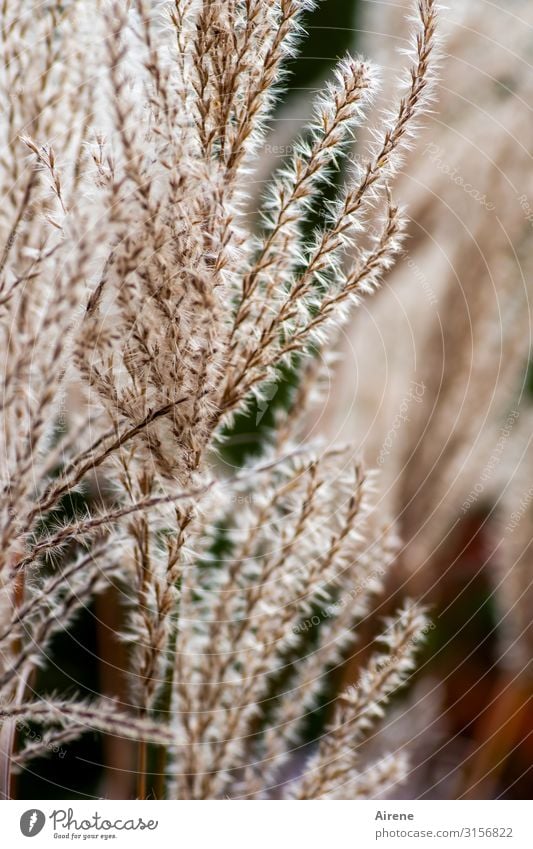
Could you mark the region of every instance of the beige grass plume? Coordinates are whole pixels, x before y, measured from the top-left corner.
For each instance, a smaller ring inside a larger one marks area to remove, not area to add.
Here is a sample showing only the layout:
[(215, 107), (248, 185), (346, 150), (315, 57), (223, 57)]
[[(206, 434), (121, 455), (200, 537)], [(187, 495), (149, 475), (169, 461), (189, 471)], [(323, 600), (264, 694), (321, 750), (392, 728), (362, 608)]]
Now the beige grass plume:
[[(270, 795), (298, 737), (301, 715), (314, 706), (325, 672), (342, 659), (393, 555), (395, 537), (373, 511), (373, 486), (351, 449), (298, 443), (298, 415), (288, 414), (263, 458), (231, 475), (220, 472), (219, 447), (233, 418), (279, 378), (279, 368), (327, 350), (328, 340), (359, 298), (373, 291), (398, 252), (404, 220), (391, 195), (391, 183), (431, 98), (436, 17), (434, 0), (417, 1), (412, 45), (398, 101), (374, 122), (373, 141), (357, 163), (349, 163), (349, 178), (320, 230), (308, 239), (304, 222), (370, 108), (377, 86), (377, 71), (364, 60), (346, 56), (316, 102), (312, 124), (268, 189), (257, 232), (247, 217), (247, 189), (263, 142), (285, 61), (293, 53), (308, 0), (147, 3), (136, 0), (127, 13), (121, 4), (49, 4), (37, 21), (4, 4), (2, 32), (9, 35), (1, 88), (8, 114), (2, 165), (7, 193), (1, 214), (4, 247), (0, 269), (0, 320), (4, 344), (1, 531), (2, 625), (0, 629), (3, 791), (7, 796), (16, 722), (32, 720), (46, 727), (42, 747), (31, 745), (12, 755), (19, 767), (51, 744), (92, 728), (139, 741), (137, 794), (194, 798)], [(373, 794), (405, 772), (398, 757), (363, 768), (356, 748), (390, 694), (409, 675), (424, 616), (411, 604), (384, 627), (385, 652), (372, 658), (357, 690), (345, 694), (316, 753), (283, 792), (292, 797), (343, 797), (351, 781), (359, 794)], [(110, 581), (120, 587), (126, 613), (132, 688), (126, 705), (30, 696), (34, 669), (43, 662), (53, 637)], [(87, 512), (63, 522), (58, 509), (92, 481)], [(309, 655), (305, 635), (317, 604), (329, 606)], [(159, 776), (147, 776), (150, 749), (157, 750)], [(215, 553), (222, 532), (225, 554)]]

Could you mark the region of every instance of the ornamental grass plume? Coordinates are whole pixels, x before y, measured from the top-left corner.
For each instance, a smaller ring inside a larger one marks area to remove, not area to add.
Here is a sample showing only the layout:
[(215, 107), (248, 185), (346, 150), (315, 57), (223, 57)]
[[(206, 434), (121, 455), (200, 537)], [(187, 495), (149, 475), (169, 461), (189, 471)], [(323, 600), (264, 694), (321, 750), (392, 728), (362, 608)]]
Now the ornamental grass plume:
[[(0, 319), (4, 345), (1, 533), (0, 792), (8, 797), (11, 772), (90, 729), (137, 741), (137, 797), (206, 799), (226, 797), (345, 798), (376, 795), (405, 776), (405, 761), (393, 753), (365, 765), (358, 748), (390, 696), (410, 675), (425, 616), (412, 602), (383, 626), (382, 645), (363, 670), (357, 687), (343, 694), (307, 763), (279, 786), (327, 673), (339, 663), (356, 638), (355, 624), (368, 613), (397, 547), (394, 531), (373, 508), (374, 484), (351, 448), (301, 442), (302, 411), (316, 401), (315, 358), (326, 362), (333, 334), (362, 296), (372, 293), (399, 251), (405, 218), (392, 199), (391, 184), (432, 97), (436, 12), (434, 0), (417, 1), (411, 47), (397, 102), (377, 115), (368, 149), (350, 168), (336, 203), (323, 209), (323, 224), (310, 238), (304, 222), (322, 203), (323, 191), (371, 108), (378, 84), (377, 70), (367, 61), (346, 55), (316, 101), (313, 120), (266, 192), (259, 228), (251, 224), (246, 196), (289, 56), (293, 55), (309, 0), (176, 0), (172, 3), (47, 2), (39, 18), (9, 2), (2, 4), (4, 132)], [(112, 585), (123, 611), (131, 690), (122, 703), (34, 694), (35, 671), (46, 662), (53, 640), (95, 596)], [(259, 457), (230, 472), (222, 461), (224, 440), (236, 415), (262, 400), (287, 366), (302, 376), (290, 410), (278, 416), (278, 427)], [(41, 726), (41, 743), (16, 740), (20, 721)], [(319, 605), (329, 611), (310, 639), (306, 623)]]
[[(380, 507), (397, 519), (403, 547), (388, 587), (391, 594), (408, 592), (440, 609), (440, 644), (434, 656), (443, 679), (440, 723), (446, 727), (447, 747), (434, 746), (433, 763), (410, 750), (415, 769), (407, 790), (423, 797), (493, 798), (528, 792), (520, 780), (528, 730), (521, 722), (531, 698), (531, 492), (531, 226), (533, 219), (532, 128), (521, 107), (531, 101), (531, 76), (523, 71), (530, 64), (532, 7), (528, 0), (518, 0), (512, 5), (450, 0), (444, 21), (447, 58), (438, 90), (438, 134), (429, 121), (394, 190), (410, 210), (408, 251), (386, 277), (377, 297), (353, 316), (337, 381), (343, 392), (331, 391), (328, 433), (364, 433), (361, 450), (365, 462), (381, 467)], [(402, 39), (407, 35), (403, 19), (409, 0), (390, 5), (365, 4), (364, 32), (371, 34), (364, 48), (374, 53), (391, 37)], [(354, 369), (370, 349), (374, 352), (373, 370)], [(481, 609), (488, 616), (468, 638), (468, 625)], [(446, 632), (446, 610), (453, 616)], [(423, 736), (432, 735), (433, 718)]]
[[(530, 252), (532, 184), (529, 153), (533, 140), (530, 125), (519, 107), (531, 97), (531, 80), (522, 67), (531, 50), (525, 21), (533, 21), (527, 0), (519, 0), (512, 11), (506, 6), (451, 0), (446, 17), (447, 62), (438, 89), (438, 139), (431, 125), (422, 131), (417, 152), (409, 157), (396, 189), (410, 210), (408, 251), (394, 267), (376, 299), (354, 317), (348, 336), (353, 353), (344, 358), (339, 380), (352, 386), (353, 361), (371, 347), (375, 351), (374, 370), (359, 373), (355, 404), (350, 392), (332, 394), (331, 429), (346, 419), (346, 407), (352, 408), (345, 431), (364, 433), (364, 460), (381, 468), (383, 504), (400, 522), (406, 571), (416, 576), (420, 593), (437, 583), (449, 541), (465, 532), (460, 522), (478, 507), (494, 503), (499, 465), (506, 460), (497, 443), (527, 393), (526, 375), (531, 346), (531, 265)], [(364, 22), (365, 32), (407, 35), (402, 19), (409, 0), (380, 9), (369, 4)], [(390, 427), (406, 400), (409, 410), (398, 428)], [(506, 31), (505, 45), (497, 34)], [(465, 108), (473, 100), (478, 108)]]

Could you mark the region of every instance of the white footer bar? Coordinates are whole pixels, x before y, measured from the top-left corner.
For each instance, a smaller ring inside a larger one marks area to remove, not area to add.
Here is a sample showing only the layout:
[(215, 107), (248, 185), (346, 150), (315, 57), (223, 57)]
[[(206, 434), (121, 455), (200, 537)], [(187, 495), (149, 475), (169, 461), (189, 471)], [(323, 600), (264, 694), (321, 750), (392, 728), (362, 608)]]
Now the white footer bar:
[(0, 811), (1, 824), (0, 845), (7, 848), (23, 846), (38, 848), (76, 844), (85, 846), (142, 847), (198, 849), (269, 849), (366, 849), (370, 847), (406, 847), (410, 849), (496, 847), (532, 849), (531, 803), (526, 801), (410, 802), (284, 802), (264, 801), (145, 802), (100, 800), (88, 801), (3, 802)]

